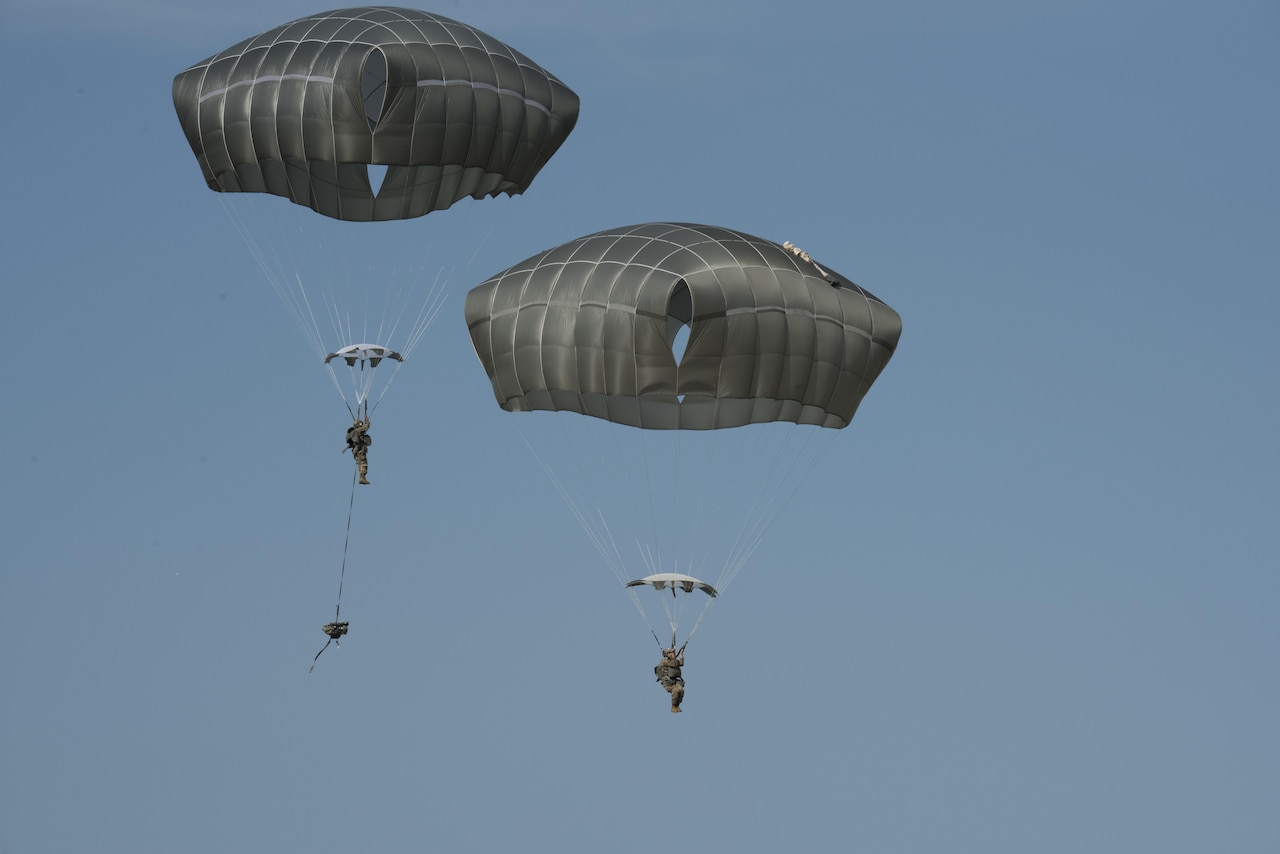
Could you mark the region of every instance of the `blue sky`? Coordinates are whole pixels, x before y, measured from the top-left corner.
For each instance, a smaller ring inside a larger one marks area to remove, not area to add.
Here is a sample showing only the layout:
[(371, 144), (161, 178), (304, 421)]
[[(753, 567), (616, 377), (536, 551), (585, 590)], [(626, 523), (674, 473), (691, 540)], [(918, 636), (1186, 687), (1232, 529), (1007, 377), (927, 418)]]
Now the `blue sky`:
[[(321, 8), (296, 2), (7, 2), (0, 9), (4, 182), (6, 412), (16, 434), (3, 506), (0, 608), (9, 635), (0, 734), (0, 852), (411, 851), (703, 851), (1264, 852), (1280, 847), (1277, 483), (1280, 243), (1277, 6), (1270, 2), (870, 3), (452, 3), (433, 8), (508, 41), (567, 82), (583, 99), (579, 127), (523, 197), (465, 204), (417, 222), (421, 238), (352, 249), (383, 269), (421, 262), (444, 272), (448, 301), (376, 414), (369, 488), (357, 494), (343, 603), (353, 634), (306, 672), (332, 611), (350, 494), (350, 459), (337, 453), (348, 418), (329, 381), (200, 175), (169, 102), (172, 75), (237, 40)], [(650, 220), (703, 221), (798, 245), (887, 300), (905, 319), (901, 347), (848, 430), (842, 431), (690, 645), (686, 714), (670, 715), (652, 677), (653, 639), (524, 444), (524, 429), (496, 406), (461, 319), (465, 290), (530, 254), (599, 229)]]

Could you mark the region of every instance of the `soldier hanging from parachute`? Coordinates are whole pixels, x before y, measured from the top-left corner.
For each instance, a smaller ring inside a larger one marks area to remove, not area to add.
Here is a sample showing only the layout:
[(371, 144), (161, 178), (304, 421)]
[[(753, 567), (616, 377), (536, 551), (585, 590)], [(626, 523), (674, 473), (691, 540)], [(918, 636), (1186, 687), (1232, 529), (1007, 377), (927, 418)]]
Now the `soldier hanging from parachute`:
[[(662, 657), (654, 669), (656, 679), (671, 696), (671, 713), (682, 712), (681, 705), (685, 692), (685, 682), (682, 675), (682, 669), (685, 661), (684, 654), (689, 638), (677, 649), (676, 621), (672, 620), (671, 645), (662, 649)], [(658, 591), (669, 589), (674, 601), (678, 590), (690, 595), (695, 589), (703, 591), (712, 599), (719, 595), (715, 588), (688, 575), (677, 573), (661, 573), (628, 582), (626, 588), (649, 586)], [(653, 638), (662, 646), (655, 633)]]
[[(405, 8), (360, 6), (307, 16), (255, 35), (180, 72), (173, 81), (173, 100), (182, 128), (211, 191), (280, 196), (319, 215), (298, 229), (300, 239), (321, 235), (322, 219), (359, 224), (407, 220), (445, 209), (462, 200), (522, 194), (576, 125), (580, 100), (574, 92), (532, 60), (492, 36), (450, 18)], [(401, 354), (380, 345), (350, 344), (324, 358), (354, 421), (349, 443), (360, 484), (366, 484), (369, 415), (380, 397), (372, 388), (379, 361), (402, 362)], [(243, 225), (230, 203), (223, 205), (318, 356), (326, 353), (302, 275), (281, 275), (266, 262), (255, 232)], [(399, 352), (409, 353), (439, 309), (439, 302), (423, 306)], [(352, 369), (353, 400), (333, 372), (338, 357)], [(344, 338), (352, 333), (348, 313), (333, 303), (332, 312)], [(323, 631), (335, 644), (348, 627), (336, 617)], [(277, 254), (296, 258), (316, 249), (309, 242)], [(342, 225), (345, 235), (364, 227)], [(393, 304), (389, 298), (370, 300), (371, 304)], [(347, 556), (345, 543), (338, 602)], [(360, 282), (343, 282), (344, 289), (356, 289)], [(372, 229), (387, 235), (390, 226)]]
[(663, 656), (658, 665), (654, 667), (655, 678), (671, 696), (671, 713), (682, 713), (681, 705), (685, 692), (685, 683), (682, 677), (682, 669), (685, 662), (683, 645), (678, 652), (673, 645), (663, 650)]
[(367, 475), (368, 470), (367, 453), (372, 441), (369, 431), (371, 423), (367, 413), (363, 419), (356, 418), (352, 426), (346, 431), (344, 452), (350, 449), (356, 462), (359, 479), (358, 483), (364, 485), (370, 485)]
[[(673, 633), (670, 646), (659, 640), (633, 589), (629, 591), (663, 653), (654, 675), (671, 696), (673, 713), (682, 710), (684, 650), (710, 606), (740, 571), (784, 502), (799, 489), (768, 489), (749, 497), (732, 543), (722, 551), (699, 538), (708, 526), (691, 524), (677, 532), (676, 523), (700, 518), (693, 504), (712, 481), (733, 482), (734, 471), (759, 468), (765, 485), (782, 454), (703, 454), (700, 440), (748, 433), (744, 449), (803, 432), (802, 446), (815, 434), (846, 427), (897, 346), (902, 327), (900, 315), (871, 292), (817, 264), (806, 251), (729, 229), (692, 223), (652, 222), (601, 231), (544, 251), (493, 276), (468, 292), (465, 312), (474, 347), (502, 410), (535, 413), (531, 421), (555, 422), (538, 437), (550, 443), (576, 420), (601, 425), (609, 441), (588, 449), (589, 442), (566, 443), (564, 465), (552, 465), (527, 435), (526, 442), (611, 570), (626, 588), (649, 586), (672, 594), (659, 596)], [(677, 629), (686, 601), (696, 589), (709, 595), (683, 645), (677, 647)], [(641, 459), (640, 477), (620, 477), (603, 467), (633, 448)], [(717, 562), (723, 567), (713, 587), (688, 574), (661, 571), (665, 567), (701, 567)], [(632, 494), (607, 520), (604, 505), (613, 490)], [(627, 566), (642, 561), (652, 573), (636, 581)], [(691, 474), (692, 463), (711, 459), (719, 466)], [(569, 488), (568, 479), (579, 472), (586, 483), (580, 492)], [(654, 436), (673, 435), (671, 444), (649, 443)], [(677, 534), (687, 529), (695, 542), (678, 542)], [(627, 533), (618, 537), (617, 524), (635, 524)], [(654, 479), (668, 471), (675, 483)]]

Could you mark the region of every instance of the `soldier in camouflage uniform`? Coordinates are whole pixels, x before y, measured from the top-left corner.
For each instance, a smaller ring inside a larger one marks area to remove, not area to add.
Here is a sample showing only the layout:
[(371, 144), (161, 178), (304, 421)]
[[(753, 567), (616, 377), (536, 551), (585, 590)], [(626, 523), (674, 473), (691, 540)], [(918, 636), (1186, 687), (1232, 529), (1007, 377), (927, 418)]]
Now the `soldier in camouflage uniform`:
[(357, 418), (351, 427), (347, 430), (346, 437), (347, 450), (351, 450), (355, 459), (359, 473), (359, 483), (368, 485), (367, 474), (368, 467), (367, 460), (367, 452), (372, 440), (368, 432), (371, 423), (367, 414), (363, 420)]
[(671, 696), (671, 712), (678, 713), (682, 711), (680, 707), (685, 691), (685, 684), (681, 674), (684, 663), (683, 649), (678, 654), (674, 646), (663, 650), (663, 657), (658, 665), (654, 667), (656, 679)]

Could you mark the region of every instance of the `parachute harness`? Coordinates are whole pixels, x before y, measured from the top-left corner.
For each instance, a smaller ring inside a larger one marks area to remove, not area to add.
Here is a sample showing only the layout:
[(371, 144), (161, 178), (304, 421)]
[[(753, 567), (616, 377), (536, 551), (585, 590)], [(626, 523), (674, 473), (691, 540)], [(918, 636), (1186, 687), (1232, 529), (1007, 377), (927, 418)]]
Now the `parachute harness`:
[(350, 534), (356, 486), (357, 474), (353, 473), (351, 495), (349, 502), (348, 517), (340, 573), (340, 577), (334, 621), (326, 624), (322, 629), (329, 639), (315, 656), (308, 672), (312, 672), (319, 657), (328, 647), (331, 642), (340, 647), (339, 638), (347, 634), (349, 623), (340, 621), (340, 608), (345, 576), (345, 568), (349, 548)]

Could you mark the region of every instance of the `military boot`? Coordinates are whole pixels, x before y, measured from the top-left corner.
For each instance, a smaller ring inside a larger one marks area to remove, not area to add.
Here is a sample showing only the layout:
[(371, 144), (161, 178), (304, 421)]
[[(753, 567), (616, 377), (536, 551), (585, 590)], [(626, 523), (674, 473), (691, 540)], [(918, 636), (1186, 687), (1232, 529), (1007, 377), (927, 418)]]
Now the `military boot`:
[(371, 483), (364, 474), (361, 474), (359, 480), (360, 484), (368, 485)]

